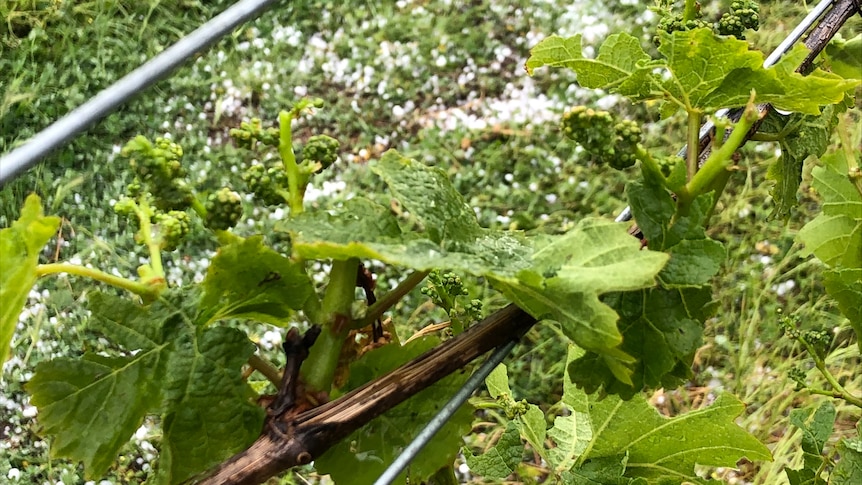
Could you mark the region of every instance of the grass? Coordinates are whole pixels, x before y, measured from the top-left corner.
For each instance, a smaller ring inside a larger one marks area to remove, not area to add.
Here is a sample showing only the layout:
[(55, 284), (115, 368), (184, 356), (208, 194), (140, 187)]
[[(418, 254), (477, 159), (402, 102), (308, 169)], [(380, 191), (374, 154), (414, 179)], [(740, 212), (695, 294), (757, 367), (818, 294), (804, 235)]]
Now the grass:
[[(14, 221), (23, 198), (31, 191), (41, 193), (49, 210), (65, 217), (61, 240), (45, 254), (132, 274), (142, 255), (134, 246), (130, 231), (108, 206), (130, 179), (116, 150), (136, 133), (153, 136), (169, 133), (184, 146), (191, 172), (207, 191), (237, 178), (232, 172), (243, 156), (227, 142), (227, 129), (252, 116), (272, 122), (278, 111), (304, 95), (324, 97), (327, 109), (296, 127), (301, 137), (323, 132), (342, 140), (342, 164), (312, 181), (323, 208), (351, 195), (378, 191), (381, 185), (367, 174), (365, 162), (391, 147), (445, 169), (485, 226), (552, 232), (564, 231), (585, 215), (613, 215), (623, 207), (625, 174), (581, 163), (579, 150), (555, 131), (556, 119), (568, 105), (586, 103), (608, 106), (651, 123), (645, 127), (657, 146), (678, 147), (675, 125), (644, 117), (644, 109), (576, 88), (570, 76), (545, 70), (528, 79), (521, 68), (529, 47), (547, 34), (583, 34), (596, 42), (607, 32), (622, 29), (637, 33), (650, 21), (636, 6), (615, 5), (610, 14), (597, 3), (480, 1), (476, 2), (318, 2), (287, 2), (233, 34), (27, 173), (0, 191), (0, 228)], [(704, 347), (696, 355), (694, 380), (683, 388), (656, 393), (652, 400), (665, 413), (674, 414), (703, 406), (721, 389), (734, 392), (750, 405), (740, 423), (773, 448), (775, 462), (742, 467), (742, 472), (709, 471), (729, 482), (782, 483), (784, 466), (799, 464), (798, 434), (788, 427), (788, 410), (821, 400), (795, 391), (786, 371), (803, 358), (798, 345), (780, 336), (777, 309), (798, 315), (806, 325), (834, 327), (842, 322), (823, 292), (818, 266), (804, 257), (793, 241), (794, 232), (817, 211), (817, 202), (807, 196), (788, 225), (768, 218), (771, 208), (764, 172), (775, 151), (768, 145), (766, 150), (746, 149), (749, 168), (737, 175), (714, 223), (713, 236), (725, 241), (730, 256), (716, 284), (717, 317), (708, 322)], [(231, 2), (182, 0), (182, 9), (161, 1), (46, 2), (20, 0), (6, 3), (0, 37), (0, 151), (4, 153), (227, 6)], [(83, 483), (81, 468), (49, 457), (23, 387), (38, 362), (57, 356), (108, 349), (110, 343), (87, 330), (81, 283), (63, 277), (40, 282), (14, 339), (13, 359), (3, 367), (0, 418), (7, 442), (0, 446), (0, 478), (18, 469), (21, 483)], [(516, 394), (537, 403), (557, 402), (564, 349), (553, 327), (533, 328), (509, 364)], [(107, 478), (112, 483), (138, 483), (146, 474), (157, 437), (143, 433), (132, 440)], [(216, 244), (202, 236), (167, 258), (173, 282), (199, 279)], [(751, 38), (755, 44), (773, 47), (800, 16), (795, 2), (771, 2), (764, 5), (765, 33)], [(840, 333), (827, 362), (851, 389), (862, 390), (859, 354)], [(249, 209), (239, 232), (267, 231), (278, 217), (278, 212)], [(442, 315), (398, 306), (401, 330), (409, 333)], [(842, 406), (834, 440), (859, 418), (859, 411)], [(503, 300), (476, 281), (470, 291), (492, 309)], [(396, 269), (373, 266), (381, 288), (391, 287), (399, 275)], [(262, 326), (253, 328), (252, 337), (270, 349), (279, 336)], [(847, 32), (859, 32), (858, 20)], [(410, 302), (422, 302), (417, 290)], [(283, 483), (300, 481), (290, 474)]]

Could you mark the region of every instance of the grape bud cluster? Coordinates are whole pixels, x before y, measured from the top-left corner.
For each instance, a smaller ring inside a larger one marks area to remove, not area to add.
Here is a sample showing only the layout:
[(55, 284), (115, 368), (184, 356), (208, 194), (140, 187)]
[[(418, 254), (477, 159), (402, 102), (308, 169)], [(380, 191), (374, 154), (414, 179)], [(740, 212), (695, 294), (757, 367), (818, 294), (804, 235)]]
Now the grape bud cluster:
[(209, 195), (205, 204), (206, 212), (205, 225), (209, 228), (215, 230), (227, 230), (236, 225), (240, 219), (243, 211), (241, 198), (239, 194), (226, 187), (224, 187)]
[(565, 114), (562, 119), (561, 128), (565, 135), (583, 147), (594, 161), (602, 164), (606, 163), (616, 169), (621, 170), (631, 167), (637, 159), (637, 152), (642, 133), (640, 127), (633, 121), (616, 119), (611, 113), (581, 106), (577, 106)]
[(320, 167), (314, 171), (318, 172), (328, 168), (337, 160), (340, 146), (339, 142), (335, 139), (326, 135), (316, 135), (309, 138), (302, 150), (302, 154), (303, 162), (319, 163)]
[(152, 194), (154, 206), (163, 211), (178, 210), (184, 210), (191, 205), (193, 198), (192, 189), (186, 179), (187, 173), (182, 164), (183, 151), (181, 146), (165, 138), (156, 138), (155, 143), (150, 142), (146, 137), (139, 135), (127, 143), (120, 153), (130, 159), (130, 165), (138, 179), (129, 186), (130, 196), (135, 196), (145, 191)]
[(740, 39), (744, 39), (744, 31), (747, 29), (757, 30), (759, 26), (759, 6), (755, 0), (735, 0), (731, 3), (729, 12), (724, 13), (716, 25), (716, 30), (718, 34), (734, 36)]
[(268, 206), (280, 205), (286, 202), (285, 194), (288, 186), (288, 176), (283, 167), (277, 166), (267, 167), (263, 165), (251, 165), (242, 173), (242, 179), (246, 184), (247, 188), (254, 196), (256, 200)]
[(241, 148), (252, 149), (259, 142), (269, 146), (278, 146), (280, 137), (279, 128), (271, 127), (264, 129), (262, 125), (262, 121), (258, 118), (252, 118), (249, 122), (244, 121), (240, 123), (240, 128), (234, 128), (229, 130), (229, 136), (235, 140), (237, 145)]
[(191, 220), (188, 212), (172, 210), (166, 213), (160, 213), (155, 216), (154, 221), (156, 224), (156, 232), (161, 249), (167, 251), (174, 251), (190, 232), (191, 224)]

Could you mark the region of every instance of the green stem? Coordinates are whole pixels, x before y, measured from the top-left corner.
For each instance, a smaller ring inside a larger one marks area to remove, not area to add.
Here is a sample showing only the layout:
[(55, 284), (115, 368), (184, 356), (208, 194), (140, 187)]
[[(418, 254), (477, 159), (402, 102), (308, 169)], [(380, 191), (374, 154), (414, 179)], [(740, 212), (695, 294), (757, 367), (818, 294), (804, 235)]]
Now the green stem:
[(367, 308), (366, 315), (362, 320), (359, 328), (365, 327), (372, 324), (421, 282), (428, 275), (429, 271), (415, 271), (410, 274), (395, 288)]
[(644, 149), (641, 145), (637, 145), (635, 151), (635, 155), (638, 160), (641, 161), (641, 169), (645, 172), (645, 176), (650, 176), (655, 179), (661, 181), (662, 185), (666, 187), (666, 178), (662, 172), (661, 168), (649, 152)]
[(342, 348), (351, 327), (351, 311), (355, 296), (356, 280), (359, 263), (357, 257), (342, 261), (333, 261), (330, 280), (321, 304), (320, 313), (324, 320), (315, 323), (323, 324), (321, 334), (310, 350), (308, 359), (302, 365), (301, 374), (308, 390), (312, 392), (322, 391), (329, 392), (334, 378)]
[(686, 0), (684, 12), (683, 17), (684, 22), (687, 21), (696, 19), (698, 12), (697, 0)]
[(702, 115), (698, 112), (690, 110), (688, 118), (687, 135), (686, 164), (687, 180), (691, 181), (698, 170), (698, 165), (700, 138), (700, 130)]
[[(708, 158), (687, 185), (689, 197), (692, 199), (708, 191), (719, 177), (726, 174), (727, 168), (731, 165), (734, 152), (746, 141), (748, 132), (758, 119), (758, 111), (753, 104), (749, 103), (740, 119), (735, 125), (731, 133), (718, 150), (713, 150)], [(691, 203), (689, 199), (686, 203)]]
[(833, 397), (841, 397), (847, 402), (862, 409), (862, 398), (854, 396), (845, 389), (830, 372), (826, 366), (825, 362), (820, 356), (812, 345), (802, 338), (796, 339), (804, 346), (814, 361), (816, 367), (838, 395)]
[(252, 354), (248, 360), (248, 365), (265, 376), (277, 389), (281, 389), (281, 384), (282, 376), (280, 371), (273, 366), (273, 365), (256, 354)]
[[(63, 273), (87, 277), (131, 292), (144, 297), (157, 297), (162, 288), (160, 286), (147, 284), (112, 275), (99, 270), (83, 266), (66, 263), (52, 263), (37, 265), (36, 272), (37, 277), (53, 274)], [(165, 280), (161, 280), (162, 284)]]
[(293, 150), (292, 135), (292, 128), (291, 124), (295, 115), (294, 111), (281, 111), (279, 114), (279, 143), (278, 150), (286, 171), (288, 178), (288, 187), (289, 197), (288, 204), (290, 208), (291, 217), (300, 214), (304, 209), (303, 205), (304, 187), (301, 183), (302, 174), (296, 161), (296, 157)]
[(155, 276), (163, 280), (165, 276), (161, 258), (161, 248), (159, 243), (152, 238), (152, 225), (150, 221), (150, 212), (145, 199), (141, 197), (140, 205), (136, 206), (136, 214), (139, 220), (140, 228), (139, 233), (145, 245), (147, 246), (150, 257), (150, 267), (153, 271)]
[(206, 208), (203, 203), (200, 202), (197, 197), (193, 197), (191, 203), (191, 207), (195, 212), (202, 220), (206, 220), (207, 212)]

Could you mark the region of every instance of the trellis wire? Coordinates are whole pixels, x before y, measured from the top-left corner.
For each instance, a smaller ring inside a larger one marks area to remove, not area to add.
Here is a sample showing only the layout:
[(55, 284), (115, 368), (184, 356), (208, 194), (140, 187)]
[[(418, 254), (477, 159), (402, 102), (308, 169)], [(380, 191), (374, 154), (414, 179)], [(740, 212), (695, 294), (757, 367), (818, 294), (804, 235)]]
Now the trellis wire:
[(432, 438), (445, 424), (499, 363), (509, 354), (516, 344), (518, 340), (512, 340), (497, 348), (481, 366), (476, 370), (453, 396), (428, 423), (374, 483), (374, 485), (390, 485)]
[[(821, 0), (821, 2), (811, 10), (807, 16), (798, 24), (772, 52), (765, 60), (763, 66), (766, 68), (773, 66), (784, 54), (791, 50), (796, 43), (833, 4), (836, 0)], [(615, 219), (616, 223), (631, 220), (632, 214), (630, 206), (627, 206)], [(707, 121), (701, 128), (699, 134), (699, 139), (702, 140), (708, 135), (714, 127), (713, 122)], [(685, 159), (687, 152), (687, 144), (680, 149), (677, 156)], [(728, 113), (729, 109), (722, 109), (715, 112), (715, 116), (722, 117)]]
[(240, 25), (254, 18), (278, 0), (240, 0), (156, 56), (40, 132), (24, 144), (0, 158), (0, 187), (34, 165), (52, 151), (64, 145), (100, 119), (114, 111), (121, 105), (168, 74), (193, 55), (208, 47)]

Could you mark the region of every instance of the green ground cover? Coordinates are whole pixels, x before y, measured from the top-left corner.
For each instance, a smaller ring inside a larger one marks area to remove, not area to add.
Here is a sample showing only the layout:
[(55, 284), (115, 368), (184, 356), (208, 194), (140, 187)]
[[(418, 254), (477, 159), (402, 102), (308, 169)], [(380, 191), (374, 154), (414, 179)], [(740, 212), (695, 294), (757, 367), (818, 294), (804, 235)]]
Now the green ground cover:
[[(44, 256), (102, 267), (121, 274), (133, 274), (144, 254), (132, 244), (133, 231), (109, 207), (131, 178), (117, 152), (133, 135), (168, 135), (183, 145), (199, 184), (212, 189), (237, 178), (240, 153), (226, 136), (229, 129), (254, 116), (272, 124), (278, 111), (303, 96), (324, 98), (326, 109), (294, 128), (301, 136), (324, 132), (342, 141), (341, 164), (313, 179), (310, 199), (323, 208), (380, 187), (369, 186), (365, 162), (390, 148), (445, 169), (485, 226), (560, 233), (586, 215), (615, 215), (623, 206), (624, 173), (583, 163), (584, 155), (556, 130), (560, 115), (572, 104), (591, 104), (616, 110), (644, 123), (649, 143), (673, 151), (681, 144), (674, 124), (646, 117), (644, 108), (580, 89), (566, 73), (545, 71), (530, 79), (522, 69), (530, 47), (547, 35), (582, 33), (591, 44), (622, 28), (649, 43), (649, 27), (655, 20), (632, 1), (608, 8), (599, 2), (402, 0), (397, 2), (284, 2), (258, 20), (251, 22), (0, 191), (0, 228), (10, 225), (28, 192), (41, 194), (49, 212), (65, 217), (60, 236)], [(787, 373), (801, 352), (797, 343), (781, 337), (777, 311), (795, 312), (806, 325), (837, 327), (843, 318), (824, 294), (819, 263), (803, 258), (794, 234), (817, 211), (817, 200), (808, 194), (788, 224), (768, 218), (772, 210), (764, 167), (777, 156), (777, 145), (745, 149), (746, 163), (732, 181), (735, 187), (721, 204), (712, 236), (723, 240), (731, 256), (716, 283), (719, 315), (708, 323), (705, 345), (697, 355), (694, 380), (683, 388), (656, 392), (651, 401), (667, 415), (705, 406), (723, 389), (736, 393), (748, 407), (741, 424), (773, 449), (776, 461), (708, 472), (731, 483), (782, 483), (784, 468), (801, 462), (798, 433), (789, 426), (789, 410), (818, 402), (818, 397), (797, 393)], [(71, 2), (12, 0), (0, 9), (0, 153), (4, 153), (226, 7), (230, 1), (160, 0)], [(81, 286), (72, 278), (47, 279), (31, 296), (13, 341), (13, 356), (3, 367), (0, 403), (0, 478), (27, 483), (83, 483), (81, 468), (48, 455), (49, 443), (39, 437), (35, 411), (23, 389), (37, 363), (52, 357), (107, 349), (111, 344), (88, 331)], [(551, 326), (532, 329), (508, 363), (515, 396), (539, 404), (558, 401), (566, 349)], [(153, 427), (144, 426), (106, 479), (110, 483), (138, 483), (146, 476), (159, 439)], [(200, 236), (166, 257), (172, 282), (202, 279), (216, 244)], [(804, 10), (794, 2), (770, 2), (763, 5), (764, 27), (748, 40), (764, 48), (775, 46)], [(827, 362), (849, 390), (862, 390), (859, 353), (848, 334), (837, 334)], [(417, 290), (411, 300), (418, 308), (399, 307), (394, 320), (405, 335), (443, 317)], [(253, 209), (249, 202), (239, 233), (267, 232), (282, 215), (280, 210)], [(260, 324), (252, 329), (258, 344), (278, 361), (280, 333)], [(478, 449), (499, 430), (492, 416), (484, 415), (470, 444)], [(503, 303), (503, 298), (476, 281), (468, 290), (491, 310)], [(833, 441), (852, 429), (860, 415), (841, 405)], [(372, 264), (382, 290), (395, 284), (395, 271)], [(318, 480), (311, 469), (300, 469), (283, 479), (283, 484)], [(522, 479), (541, 476), (538, 465), (525, 468)], [(859, 32), (859, 20), (846, 33)]]

